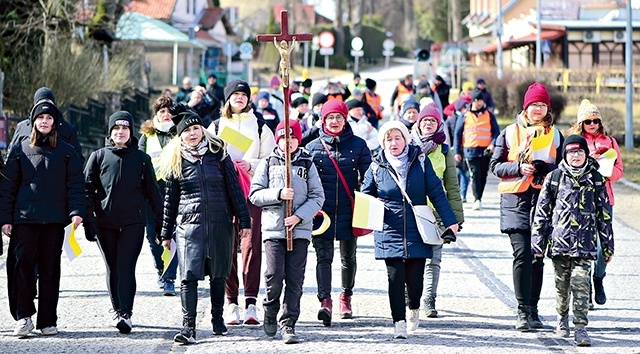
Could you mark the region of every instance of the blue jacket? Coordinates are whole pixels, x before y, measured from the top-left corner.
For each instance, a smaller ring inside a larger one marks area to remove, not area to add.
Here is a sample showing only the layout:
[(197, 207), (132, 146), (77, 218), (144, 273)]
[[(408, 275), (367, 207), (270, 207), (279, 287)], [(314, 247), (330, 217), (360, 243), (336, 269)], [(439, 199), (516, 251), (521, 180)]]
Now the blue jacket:
[[(333, 156), (337, 159), (340, 168), (352, 193), (357, 190), (371, 162), (371, 153), (364, 140), (354, 135), (349, 124), (345, 122), (345, 129), (342, 134), (336, 137), (327, 134), (320, 130), (320, 137), (310, 142), (306, 147), (316, 166), (324, 189), (325, 198), (322, 208), (329, 216), (331, 224), (328, 230), (322, 234), (314, 236), (323, 238), (342, 240), (354, 237), (352, 231), (352, 205), (348, 196), (332, 162), (322, 144), (320, 138), (326, 143)], [(315, 230), (319, 225), (314, 225)]]
[[(383, 230), (374, 232), (376, 259), (401, 258), (432, 258), (432, 247), (424, 243), (418, 231), (414, 214), (408, 202), (404, 198), (400, 189), (390, 174), (395, 172), (384, 156), (384, 153), (379, 153), (365, 175), (362, 187), (362, 192), (378, 198), (385, 203)], [(456, 219), (442, 186), (442, 182), (436, 175), (429, 160), (419, 147), (412, 145), (408, 146), (409, 165), (407, 174), (406, 191), (414, 205), (427, 205), (427, 195), (443, 221), (444, 227), (457, 223)]]

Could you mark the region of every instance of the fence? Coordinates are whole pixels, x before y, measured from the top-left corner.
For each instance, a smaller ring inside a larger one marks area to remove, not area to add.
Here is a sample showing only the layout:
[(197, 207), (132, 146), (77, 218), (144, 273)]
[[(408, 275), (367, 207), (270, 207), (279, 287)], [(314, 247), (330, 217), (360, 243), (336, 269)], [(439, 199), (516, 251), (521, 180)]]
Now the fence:
[[(555, 82), (551, 82), (565, 93), (575, 88), (581, 90), (585, 90), (599, 94), (606, 90), (615, 90), (624, 89), (627, 85), (625, 81), (625, 70), (621, 69), (562, 69), (544, 70), (542, 71), (554, 78)], [(634, 89), (640, 89), (640, 79), (637, 70), (634, 70), (633, 80)]]

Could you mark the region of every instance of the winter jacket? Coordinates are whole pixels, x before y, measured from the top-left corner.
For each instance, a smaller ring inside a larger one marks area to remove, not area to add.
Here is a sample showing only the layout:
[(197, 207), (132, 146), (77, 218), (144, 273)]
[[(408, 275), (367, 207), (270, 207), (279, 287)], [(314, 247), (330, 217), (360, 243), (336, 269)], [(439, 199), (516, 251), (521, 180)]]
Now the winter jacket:
[(613, 148), (617, 153), (617, 158), (614, 164), (611, 177), (606, 179), (606, 188), (610, 202), (612, 206), (615, 204), (612, 182), (616, 182), (622, 178), (624, 173), (622, 158), (619, 146), (615, 138), (603, 134), (599, 134), (596, 136), (587, 133), (583, 135), (588, 144), (589, 150), (589, 154), (592, 155), (595, 153), (601, 154), (607, 150)]
[(251, 222), (245, 197), (238, 180), (238, 176), (232, 160), (228, 155), (222, 160), (222, 152), (215, 153), (207, 152), (200, 161), (194, 163), (182, 158), (182, 178), (168, 177), (164, 205), (163, 225), (161, 235), (161, 239), (171, 239), (175, 228), (177, 252), (180, 267), (180, 278), (184, 280), (203, 280), (205, 275), (205, 260), (212, 262), (213, 274), (208, 274), (212, 277), (226, 277), (230, 274), (232, 257), (236, 256), (236, 251), (233, 247), (235, 237), (234, 233), (233, 216), (239, 220), (240, 228), (251, 228)]
[(495, 104), (491, 94), (486, 88), (482, 89), (481, 90), (483, 95), (483, 99), (485, 104), (485, 106), (489, 111), (493, 112), (495, 108)]
[(259, 162), (271, 154), (276, 145), (273, 132), (269, 129), (262, 129), (261, 133), (258, 132), (258, 119), (251, 109), (248, 113), (234, 114), (231, 119), (223, 117), (206, 129), (217, 136), (226, 126), (233, 128), (254, 141), (245, 153), (231, 145), (227, 146), (229, 156), (234, 160), (245, 160), (251, 164), (251, 168), (248, 172), (252, 177)]
[[(408, 202), (403, 196), (400, 188), (390, 174), (397, 175), (382, 152), (375, 157), (365, 175), (362, 187), (362, 192), (373, 196), (383, 201), (385, 205), (383, 231), (374, 231), (375, 249), (375, 259), (404, 258), (432, 258), (432, 247), (424, 243), (418, 231), (414, 213)], [(427, 196), (443, 221), (443, 225), (448, 226), (458, 222), (450, 206), (442, 186), (442, 182), (436, 175), (429, 159), (420, 150), (416, 145), (408, 145), (408, 165), (405, 191), (411, 199), (414, 205), (427, 205)]]
[(338, 164), (353, 196), (353, 191), (358, 190), (365, 173), (371, 162), (371, 153), (364, 140), (354, 135), (349, 124), (345, 124), (345, 130), (338, 136), (332, 136), (327, 134), (321, 129), (319, 133), (320, 137), (309, 143), (306, 148), (312, 157), (321, 179), (325, 197), (322, 208), (329, 216), (331, 223), (327, 231), (314, 237), (342, 240), (354, 237), (352, 231), (352, 220), (353, 214), (351, 201), (348, 196), (332, 162), (320, 140), (325, 142)]
[(87, 217), (86, 222), (97, 222), (98, 228), (117, 229), (136, 224), (146, 224), (145, 211), (146, 201), (150, 205), (155, 217), (156, 233), (160, 233), (162, 222), (162, 202), (151, 159), (146, 153), (138, 149), (138, 140), (132, 136), (132, 144), (125, 148), (117, 148), (107, 137), (105, 147), (93, 152), (90, 156), (84, 171), (86, 187), (87, 203)]
[(193, 90), (193, 88), (185, 89), (182, 87), (180, 87), (176, 96), (175, 102), (182, 102), (186, 103), (188, 102), (190, 98), (190, 94)]
[(72, 146), (58, 138), (56, 147), (52, 148), (46, 139), (34, 147), (30, 147), (30, 140), (24, 140), (11, 148), (0, 182), (0, 225), (11, 224), (69, 224), (73, 216), (85, 217), (85, 198), (82, 171), (82, 161)]
[(378, 140), (378, 132), (364, 116), (357, 120), (353, 117), (349, 116), (347, 120), (354, 134), (355, 135), (365, 140), (366, 144), (370, 151), (374, 151), (380, 148), (380, 144)]
[(274, 133), (277, 126), (280, 122), (280, 117), (275, 109), (272, 108), (271, 104), (269, 104), (265, 109), (258, 108), (254, 111), (261, 114), (269, 129)]
[(161, 147), (164, 148), (176, 134), (175, 127), (170, 128), (168, 132), (164, 132), (157, 129), (155, 127), (153, 124), (153, 120), (146, 120), (141, 126), (141, 136), (139, 140), (138, 145), (139, 149), (146, 152), (147, 142), (149, 136), (155, 133), (158, 137)]
[[(82, 162), (84, 163), (84, 159), (82, 148), (78, 139), (77, 131), (76, 127), (65, 120), (61, 118), (56, 129), (58, 138), (63, 141), (71, 145), (75, 150)], [(32, 129), (32, 125), (29, 119), (25, 119), (17, 124), (12, 139), (6, 151), (10, 151), (14, 145), (19, 145), (22, 141), (27, 140), (28, 142)]]
[[(266, 159), (260, 162), (252, 179), (251, 189), (249, 199), (255, 206), (262, 207), (261, 227), (263, 240), (272, 239), (286, 239), (284, 220), (286, 216), (285, 203), (280, 197), (280, 192), (285, 186), (285, 155), (276, 147), (271, 155)], [(291, 185), (294, 191), (294, 197), (292, 203), (292, 213), (302, 220), (293, 228), (293, 238), (311, 240), (311, 235), (314, 217), (321, 208), (324, 201), (324, 194), (318, 172), (309, 154), (300, 149), (291, 156)]]
[[(502, 233), (510, 234), (521, 231), (530, 232), (540, 189), (531, 186), (521, 193), (501, 193), (500, 208), (500, 228)], [(509, 161), (508, 157), (511, 148), (517, 149), (517, 147), (510, 147), (507, 143), (506, 133), (509, 129), (504, 129), (496, 140), (495, 147), (490, 164), (490, 170), (497, 178), (522, 177), (520, 170), (520, 163), (517, 161)], [(556, 164), (547, 164), (547, 174), (555, 169), (562, 159), (562, 146), (565, 138), (560, 133), (560, 140), (556, 148)]]
[[(480, 117), (487, 109), (483, 108), (478, 111), (470, 111), (466, 113), (466, 115), (456, 121), (453, 139), (453, 144), (454, 154), (458, 154), (462, 155), (466, 158), (475, 158), (484, 156), (486, 147), (463, 147), (464, 143), (463, 134), (465, 127), (466, 116), (473, 114)], [(500, 133), (500, 129), (496, 118), (493, 113), (489, 112), (490, 120), (492, 145), (493, 143), (494, 147), (496, 143), (496, 139)]]
[(568, 164), (563, 160), (558, 167), (561, 174), (555, 192), (551, 187), (551, 173), (547, 175), (539, 197), (534, 219), (531, 242), (533, 254), (544, 254), (546, 248), (548, 257), (566, 256), (593, 260), (597, 258), (597, 241), (599, 237), (603, 252), (607, 256), (613, 255), (614, 243), (611, 219), (611, 208), (605, 188), (596, 188), (596, 183), (604, 185), (604, 178), (598, 174), (603, 180), (595, 180), (593, 172), (597, 170), (597, 163), (592, 158), (588, 158), (587, 167), (584, 173), (577, 177), (572, 176), (568, 171)]

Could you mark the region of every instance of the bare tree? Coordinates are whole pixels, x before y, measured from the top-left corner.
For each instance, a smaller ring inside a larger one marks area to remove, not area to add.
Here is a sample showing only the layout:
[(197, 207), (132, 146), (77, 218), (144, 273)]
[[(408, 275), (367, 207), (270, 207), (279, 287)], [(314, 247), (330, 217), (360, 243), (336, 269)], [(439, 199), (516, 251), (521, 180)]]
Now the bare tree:
[(461, 9), (461, 0), (450, 0), (450, 11), (452, 18), (452, 38), (453, 42), (458, 42), (462, 39)]
[(344, 55), (345, 41), (345, 37), (343, 29), (343, 0), (335, 0), (336, 8), (336, 17), (334, 21), (334, 29), (336, 34), (335, 53), (340, 55)]

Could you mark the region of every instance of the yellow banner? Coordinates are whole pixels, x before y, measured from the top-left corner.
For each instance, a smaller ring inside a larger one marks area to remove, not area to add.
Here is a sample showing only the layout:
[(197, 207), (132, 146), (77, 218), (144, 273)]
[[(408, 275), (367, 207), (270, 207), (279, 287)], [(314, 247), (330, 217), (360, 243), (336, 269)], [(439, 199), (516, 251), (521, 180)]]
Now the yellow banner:
[(355, 192), (355, 201), (352, 225), (354, 227), (375, 230), (381, 231), (383, 229), (384, 215), (384, 203), (376, 198), (372, 196), (359, 192)]
[(75, 236), (76, 229), (74, 224), (72, 223), (64, 228), (65, 233), (64, 238), (63, 248), (69, 260), (72, 261), (76, 258), (82, 253), (82, 249), (79, 245)]
[(253, 142), (253, 140), (235, 129), (228, 126), (224, 126), (220, 132), (218, 136), (228, 144), (242, 151), (243, 152), (247, 152)]

